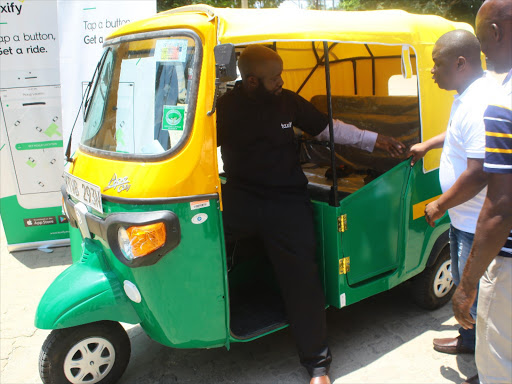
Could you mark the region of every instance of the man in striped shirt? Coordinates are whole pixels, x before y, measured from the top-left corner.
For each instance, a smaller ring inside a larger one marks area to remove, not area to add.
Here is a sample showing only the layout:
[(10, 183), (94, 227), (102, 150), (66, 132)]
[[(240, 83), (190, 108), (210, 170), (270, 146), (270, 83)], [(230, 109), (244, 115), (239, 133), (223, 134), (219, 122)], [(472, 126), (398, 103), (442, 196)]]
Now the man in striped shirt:
[(487, 0), (479, 10), (476, 21), (476, 30), (482, 49), (493, 69), (498, 73), (507, 74), (503, 83), (503, 91), (486, 110), (484, 117), (486, 136), (486, 150), (483, 170), (488, 173), (488, 191), (478, 221), (472, 248), (465, 267), (461, 281), (453, 297), (453, 307), (456, 319), (466, 329), (472, 328), (474, 323), (469, 311), (476, 295), (479, 280), (480, 288), (478, 298), (476, 356), (478, 376), (468, 379), (468, 383), (476, 382), (489, 383), (512, 383), (512, 208), (512, 96), (511, 89), (512, 59), (512, 0)]

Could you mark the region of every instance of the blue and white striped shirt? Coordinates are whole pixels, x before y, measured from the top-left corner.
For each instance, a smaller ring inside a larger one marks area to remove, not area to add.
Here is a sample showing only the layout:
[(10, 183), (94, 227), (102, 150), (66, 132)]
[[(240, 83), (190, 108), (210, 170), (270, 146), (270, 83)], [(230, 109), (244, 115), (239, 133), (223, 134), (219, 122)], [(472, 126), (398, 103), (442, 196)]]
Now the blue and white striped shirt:
[[(485, 112), (484, 117), (486, 140), (484, 171), (491, 173), (512, 173), (512, 98), (508, 90), (510, 86), (512, 70), (504, 81), (504, 94), (497, 99), (496, 102), (488, 106)], [(499, 254), (501, 256), (512, 257), (512, 231)]]

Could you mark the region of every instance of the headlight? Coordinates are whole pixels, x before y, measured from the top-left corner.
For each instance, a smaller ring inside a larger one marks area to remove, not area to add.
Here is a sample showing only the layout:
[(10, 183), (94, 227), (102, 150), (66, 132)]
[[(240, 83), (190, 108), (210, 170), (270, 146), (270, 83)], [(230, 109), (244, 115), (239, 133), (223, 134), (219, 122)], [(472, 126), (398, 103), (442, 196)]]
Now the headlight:
[(124, 256), (130, 261), (147, 255), (163, 247), (166, 241), (166, 224), (161, 222), (142, 226), (132, 226), (127, 228), (121, 227), (118, 230), (118, 238), (119, 246)]
[(92, 232), (106, 240), (115, 257), (121, 262), (131, 268), (153, 265), (177, 247), (181, 240), (181, 232), (179, 220), (175, 213), (165, 210), (159, 211), (111, 213), (104, 219), (93, 219), (91, 214), (89, 218), (93, 228)]

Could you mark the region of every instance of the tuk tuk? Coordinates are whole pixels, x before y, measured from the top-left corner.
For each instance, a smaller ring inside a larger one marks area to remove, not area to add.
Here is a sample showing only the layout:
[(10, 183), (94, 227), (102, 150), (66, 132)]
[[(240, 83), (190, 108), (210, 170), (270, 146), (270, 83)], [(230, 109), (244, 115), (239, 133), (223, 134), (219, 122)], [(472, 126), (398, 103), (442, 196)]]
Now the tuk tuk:
[[(249, 239), (227, 254), (223, 233), (221, 186), (223, 182), (217, 150), (215, 104), (218, 96), (231, 87), (236, 77), (235, 57), (249, 44), (265, 44), (282, 56), (284, 87), (298, 93), (333, 118), (391, 136), (410, 146), (439, 134), (446, 128), (452, 96), (431, 81), (432, 51), (435, 41), (448, 30), (472, 27), (435, 16), (410, 14), (399, 10), (357, 12), (262, 9), (218, 9), (199, 4), (175, 9), (121, 27), (105, 40), (104, 52), (84, 100), (84, 128), (79, 148), (68, 160), (62, 192), (64, 213), (69, 217), (73, 264), (54, 280), (40, 301), (35, 320), (36, 327), (53, 330), (43, 345), (40, 358), (40, 372), (43, 383), (114, 383), (122, 376), (130, 357), (130, 340), (120, 323), (139, 324), (152, 339), (173, 348), (230, 348), (230, 343), (250, 341), (288, 326), (274, 274), (257, 239)], [(424, 206), (441, 194), (438, 178), (440, 150), (431, 152), (411, 168), (409, 159), (393, 159), (378, 150), (370, 154), (332, 142), (317, 142), (296, 130), (296, 138), (314, 210), (319, 271), (328, 306), (342, 308), (411, 280), (413, 295), (422, 307), (433, 309), (445, 304), (453, 294), (448, 247), (449, 218), (445, 215), (432, 229), (423, 218)]]

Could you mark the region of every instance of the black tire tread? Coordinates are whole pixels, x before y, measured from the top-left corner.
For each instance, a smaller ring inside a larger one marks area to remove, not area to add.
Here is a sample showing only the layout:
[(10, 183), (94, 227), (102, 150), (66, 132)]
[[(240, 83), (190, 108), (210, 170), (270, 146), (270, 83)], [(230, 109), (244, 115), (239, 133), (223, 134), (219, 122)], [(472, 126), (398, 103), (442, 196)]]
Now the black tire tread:
[(87, 332), (93, 335), (97, 333), (109, 336), (109, 341), (113, 344), (116, 349), (116, 363), (105, 379), (97, 384), (113, 384), (117, 382), (124, 372), (129, 362), (131, 351), (129, 338), (124, 329), (119, 323), (112, 321), (100, 321), (92, 323), (68, 328), (53, 330), (43, 343), (39, 357), (39, 372), (41, 379), (44, 384), (69, 384), (69, 382), (65, 377), (62, 367), (63, 360), (68, 351), (61, 348), (69, 344), (69, 348), (85, 337), (89, 336)]
[(456, 288), (454, 284), (450, 290), (450, 292), (441, 298), (436, 297), (433, 293), (432, 284), (438, 269), (445, 261), (450, 259), (449, 245), (447, 245), (440, 253), (435, 263), (431, 267), (427, 267), (424, 271), (414, 278), (412, 294), (417, 305), (424, 309), (433, 310), (441, 307), (449, 301), (453, 295)]

